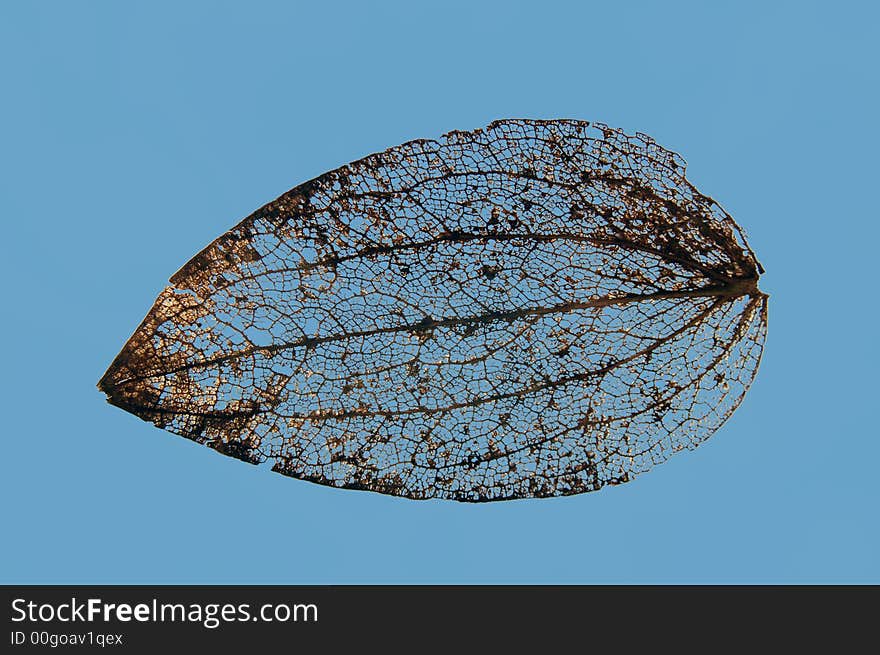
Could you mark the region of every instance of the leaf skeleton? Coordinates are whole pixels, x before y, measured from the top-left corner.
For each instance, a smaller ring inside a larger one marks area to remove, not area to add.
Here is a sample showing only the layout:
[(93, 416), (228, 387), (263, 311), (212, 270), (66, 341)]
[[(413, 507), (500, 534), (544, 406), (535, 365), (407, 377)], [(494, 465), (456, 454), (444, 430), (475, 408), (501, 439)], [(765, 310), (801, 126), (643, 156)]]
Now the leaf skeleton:
[(581, 120), (499, 120), (481, 129), (451, 132), (436, 140), (415, 140), (371, 155), (305, 182), (254, 212), (194, 256), (174, 276), (98, 384), (109, 402), (161, 427), (227, 455), (304, 481), (419, 499), (438, 498), (473, 502), (577, 494), (624, 482), (711, 436), (740, 404), (757, 371), (766, 334), (768, 296), (757, 288), (762, 268), (730, 214), (686, 180), (683, 160), (648, 137)]

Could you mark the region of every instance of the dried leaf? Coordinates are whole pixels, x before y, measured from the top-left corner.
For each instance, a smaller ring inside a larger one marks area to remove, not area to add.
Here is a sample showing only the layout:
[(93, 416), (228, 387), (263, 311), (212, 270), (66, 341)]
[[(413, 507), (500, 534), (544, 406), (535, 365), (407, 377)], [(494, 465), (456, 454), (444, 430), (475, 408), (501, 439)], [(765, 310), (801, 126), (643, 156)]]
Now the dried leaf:
[(767, 296), (756, 287), (761, 268), (730, 215), (685, 180), (683, 160), (644, 135), (629, 136), (607, 126), (576, 121), (505, 120), (471, 132), (453, 132), (437, 140), (417, 140), (359, 160), (300, 185), (252, 214), (193, 258), (176, 275), (98, 384), (112, 403), (164, 428), (244, 461), (271, 464), (276, 472), (320, 483), (410, 497), (479, 501), (575, 494), (622, 482), (709, 437), (739, 405), (756, 372), (766, 331)]

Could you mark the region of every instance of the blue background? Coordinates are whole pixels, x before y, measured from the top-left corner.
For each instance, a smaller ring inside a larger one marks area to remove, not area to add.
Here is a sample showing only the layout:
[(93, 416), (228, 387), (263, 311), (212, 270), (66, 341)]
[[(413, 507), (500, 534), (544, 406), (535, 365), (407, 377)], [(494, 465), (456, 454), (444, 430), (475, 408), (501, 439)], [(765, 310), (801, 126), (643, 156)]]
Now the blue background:
[[(876, 401), (878, 363), (876, 285), (878, 230), (878, 15), (870, 3), (542, 3), (224, 3), (6, 2), (0, 10), (2, 254), (2, 526), (0, 581), (41, 583), (627, 582), (880, 582)], [(761, 372), (742, 406), (709, 442), (622, 486), (576, 497), (476, 505), (411, 501), (302, 483), (215, 453), (106, 404), (94, 385), (171, 275), (203, 246), (253, 210), (300, 182), (372, 152), (415, 138), (478, 127), (499, 117), (578, 117), (649, 134), (688, 159), (690, 180), (722, 203), (744, 228), (767, 272), (761, 287), (771, 294), (770, 330)]]

